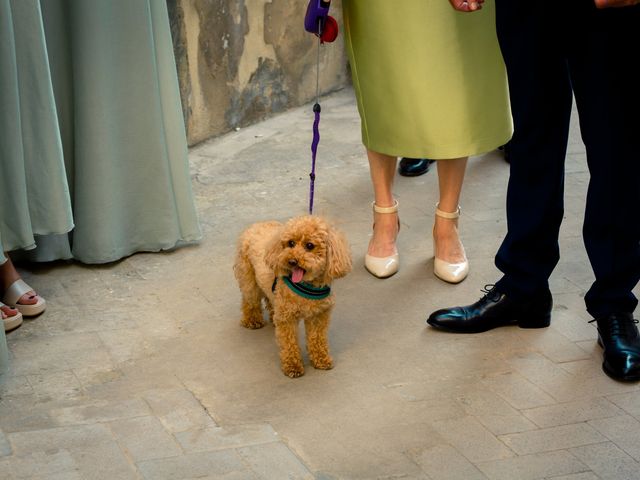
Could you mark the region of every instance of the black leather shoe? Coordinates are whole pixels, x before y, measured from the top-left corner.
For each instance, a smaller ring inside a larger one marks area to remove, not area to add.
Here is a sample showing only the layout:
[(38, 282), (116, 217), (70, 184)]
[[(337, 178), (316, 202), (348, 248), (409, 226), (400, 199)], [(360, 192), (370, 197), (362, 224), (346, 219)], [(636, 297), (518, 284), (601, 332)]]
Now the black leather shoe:
[(543, 328), (549, 326), (552, 306), (553, 302), (550, 291), (546, 290), (534, 296), (529, 297), (526, 301), (516, 301), (500, 291), (493, 285), (487, 285), (483, 291), (485, 295), (478, 301), (471, 305), (438, 310), (429, 316), (427, 323), (435, 328), (456, 333), (477, 333), (508, 325), (517, 325), (522, 328)]
[(416, 159), (403, 157), (400, 161), (399, 168), (399, 174), (403, 176), (413, 177), (414, 176), (419, 176), (429, 171), (430, 167), (436, 160), (424, 159)]
[(640, 336), (637, 325), (639, 320), (634, 320), (631, 313), (617, 313), (591, 320), (597, 322), (598, 332), (598, 343), (604, 350), (603, 354), (604, 360), (602, 366), (604, 372), (613, 379), (625, 381), (640, 381)]

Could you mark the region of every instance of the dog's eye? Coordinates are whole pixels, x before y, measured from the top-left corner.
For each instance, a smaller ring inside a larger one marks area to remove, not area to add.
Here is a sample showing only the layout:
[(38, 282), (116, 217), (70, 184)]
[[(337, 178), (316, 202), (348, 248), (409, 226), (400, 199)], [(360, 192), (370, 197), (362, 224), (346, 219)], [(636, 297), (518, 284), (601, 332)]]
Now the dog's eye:
[(315, 247), (315, 245), (313, 243), (309, 242), (307, 244), (306, 242), (305, 248), (309, 251), (313, 250)]
[(288, 247), (293, 248), (295, 245), (295, 241), (291, 240), (290, 239), (287, 243)]

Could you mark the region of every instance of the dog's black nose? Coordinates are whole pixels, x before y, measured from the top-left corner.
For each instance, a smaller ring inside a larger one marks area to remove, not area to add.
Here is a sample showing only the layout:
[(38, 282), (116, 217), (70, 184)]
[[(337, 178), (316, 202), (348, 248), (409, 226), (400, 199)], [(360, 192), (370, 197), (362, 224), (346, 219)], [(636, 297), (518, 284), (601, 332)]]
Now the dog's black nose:
[(288, 262), (288, 263), (290, 266), (294, 266), (298, 265), (298, 261), (295, 259), (290, 259)]

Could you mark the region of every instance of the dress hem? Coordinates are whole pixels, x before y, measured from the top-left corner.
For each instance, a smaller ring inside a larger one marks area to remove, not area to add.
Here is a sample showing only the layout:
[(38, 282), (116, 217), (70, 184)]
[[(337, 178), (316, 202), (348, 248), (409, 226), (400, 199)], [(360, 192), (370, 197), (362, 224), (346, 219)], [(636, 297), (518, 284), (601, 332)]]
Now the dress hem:
[(373, 142), (365, 142), (363, 137), (363, 144), (368, 149), (378, 153), (390, 156), (412, 158), (426, 158), (436, 160), (441, 160), (475, 156), (492, 151), (505, 144), (510, 140), (512, 134), (511, 132), (500, 137), (492, 136), (491, 139), (484, 139), (477, 141), (470, 145), (463, 147), (458, 146), (444, 147), (441, 146), (436, 149), (431, 150), (427, 148), (419, 151), (414, 151), (408, 150), (404, 151), (385, 145), (373, 145)]

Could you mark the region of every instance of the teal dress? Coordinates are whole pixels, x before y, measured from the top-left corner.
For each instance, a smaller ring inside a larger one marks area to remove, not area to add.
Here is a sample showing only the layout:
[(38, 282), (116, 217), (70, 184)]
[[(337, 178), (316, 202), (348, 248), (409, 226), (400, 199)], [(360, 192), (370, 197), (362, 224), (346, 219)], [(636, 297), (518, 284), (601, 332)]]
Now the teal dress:
[(114, 261), (139, 251), (158, 251), (197, 241), (201, 236), (192, 193), (186, 137), (166, 2), (154, 0), (41, 0), (45, 31), (67, 174), (71, 194), (75, 227), (71, 235), (53, 235), (38, 239), (36, 249), (28, 253), (31, 260), (48, 261), (63, 258), (74, 258), (85, 263), (104, 263)]
[(5, 262), (4, 252), (19, 249), (35, 249), (37, 235), (65, 234), (73, 228), (71, 204), (65, 171), (61, 141), (40, 8), (38, 0), (0, 0), (0, 264)]
[[(23, 189), (29, 195), (13, 196), (17, 207), (6, 208), (3, 201), (0, 214), (4, 217), (0, 237), (4, 251), (21, 249), (19, 257), (34, 261), (47, 261), (73, 258), (85, 263), (111, 262), (140, 251), (158, 251), (197, 241), (201, 238), (191, 187), (187, 154), (187, 145), (166, 3), (159, 0), (2, 0), (5, 10), (29, 10), (41, 16), (41, 21), (28, 23), (30, 28), (14, 28), (14, 32), (23, 32), (32, 41), (17, 51), (16, 58), (27, 57), (32, 64), (27, 75), (20, 75), (16, 82), (29, 102), (47, 106), (53, 128), (39, 128), (46, 120), (41, 111), (30, 110), (31, 105), (19, 106), (37, 119), (35, 131), (51, 132), (51, 140), (34, 135), (15, 135), (12, 114), (3, 114), (0, 135), (16, 139), (25, 147), (25, 155), (3, 154), (2, 162), (10, 168), (27, 171), (21, 176), (10, 175), (12, 188)], [(32, 46), (36, 32), (46, 54), (35, 58)], [(36, 81), (50, 96), (39, 95), (35, 99), (28, 81)], [(41, 226), (33, 214), (47, 211), (47, 225)], [(13, 230), (24, 224), (20, 237)], [(29, 169), (22, 169), (22, 163), (31, 165)], [(47, 166), (56, 160), (56, 168)], [(27, 148), (35, 152), (26, 156)]]

